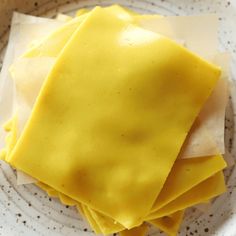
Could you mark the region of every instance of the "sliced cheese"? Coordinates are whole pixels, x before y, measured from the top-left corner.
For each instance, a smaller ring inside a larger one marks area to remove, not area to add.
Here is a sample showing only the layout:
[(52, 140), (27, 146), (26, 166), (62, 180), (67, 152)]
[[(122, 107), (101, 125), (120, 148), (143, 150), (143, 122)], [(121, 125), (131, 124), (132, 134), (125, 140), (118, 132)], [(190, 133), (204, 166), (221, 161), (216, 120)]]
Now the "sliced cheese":
[(177, 236), (178, 232), (179, 229), (183, 219), (184, 213), (184, 211), (178, 211), (169, 216), (165, 216), (161, 218), (156, 219), (149, 221), (150, 223), (158, 228), (164, 232), (169, 236)]
[[(194, 125), (195, 128), (191, 130), (191, 134), (189, 135), (188, 140), (185, 144), (185, 147), (182, 153), (181, 157), (186, 158), (217, 154), (218, 152), (223, 153), (224, 145), (224, 128), (221, 123), (224, 122), (224, 114), (221, 112), (225, 110), (224, 102), (227, 95), (224, 91), (225, 86), (221, 86), (222, 83), (218, 83), (218, 87), (222, 89), (218, 90), (219, 91), (212, 94), (216, 97), (213, 99), (215, 105), (215, 101), (218, 101), (218, 106), (211, 106), (211, 102), (208, 101), (208, 106), (205, 106), (204, 110), (208, 110), (208, 114), (210, 113), (215, 115), (210, 116), (203, 113), (203, 117), (201, 117), (202, 111), (200, 114), (200, 118), (202, 122), (198, 122), (197, 121), (198, 125)], [(154, 23), (157, 21), (155, 20), (149, 21), (145, 15), (138, 15), (133, 14), (133, 17), (141, 19), (142, 23), (151, 30), (155, 31), (157, 26), (165, 28), (165, 23), (161, 22)], [(213, 57), (213, 61), (225, 68), (227, 67), (229, 60), (227, 54), (224, 56), (219, 56)], [(211, 31), (204, 25), (205, 28), (197, 29), (200, 30), (204, 30), (208, 33), (205, 35), (207, 40), (205, 40), (206, 44), (209, 44), (209, 40), (211, 37), (213, 30), (216, 30), (215, 27), (211, 27)], [(20, 19), (17, 20), (26, 23), (30, 22), (31, 18), (36, 19), (32, 17), (28, 16), (23, 16), (20, 14), (14, 16)], [(174, 32), (178, 32), (179, 28), (178, 26), (182, 21), (184, 25), (186, 23), (183, 21), (189, 21), (185, 16), (183, 19), (180, 19), (178, 24), (174, 24), (172, 25)], [(27, 65), (24, 66), (19, 64), (14, 66), (19, 72), (19, 68), (20, 70), (29, 73), (28, 68), (32, 68)], [(38, 19), (44, 23), (41, 28), (45, 29), (46, 25), (50, 25), (53, 20), (47, 20), (43, 18), (37, 18), (36, 23)], [(64, 31), (73, 33), (73, 30), (68, 29), (75, 26), (73, 25), (69, 24), (63, 27), (64, 30), (59, 30), (63, 36)], [(190, 21), (197, 27), (202, 19), (201, 20), (197, 15), (196, 20), (194, 17), (190, 17)], [(45, 40), (53, 41), (54, 38), (56, 40), (50, 44), (57, 45), (57, 37), (50, 36), (44, 39)], [(116, 5), (114, 5), (109, 8), (114, 8), (126, 11), (128, 10)], [(210, 122), (211, 125), (207, 127), (210, 134), (208, 134), (205, 129), (206, 124)], [(181, 34), (184, 40), (188, 42), (188, 38), (185, 34)], [(40, 48), (40, 50), (44, 51), (40, 44), (35, 46)], [(214, 16), (209, 16), (211, 20), (209, 21), (214, 21)], [(146, 15), (152, 17), (159, 17), (156, 15)], [(29, 115), (24, 115), (24, 121)], [(212, 140), (212, 133), (217, 134), (213, 136), (214, 140)], [(219, 97), (219, 95), (223, 99), (214, 99)], [(47, 65), (47, 61), (45, 58), (45, 65)], [(31, 78), (31, 76), (27, 76), (24, 78)], [(47, 32), (51, 28), (47, 29), (44, 31)], [(164, 30), (163, 33), (169, 35)], [(57, 34), (53, 33), (52, 35), (58, 36)], [(42, 65), (39, 61), (37, 65)], [(34, 64), (34, 59), (32, 62), (28, 62)], [(22, 113), (18, 111), (19, 116)], [(30, 181), (26, 179), (27, 182), (30, 183)], [(198, 41), (198, 38), (193, 39)], [(37, 71), (41, 72), (40, 71), (40, 67)], [(226, 68), (225, 73), (228, 73)], [(25, 109), (24, 105), (21, 107)], [(208, 118), (207, 122), (204, 121)], [(59, 52), (59, 48), (56, 52)], [(53, 56), (57, 56), (57, 53)], [(27, 70), (24, 69), (27, 66)], [(218, 147), (215, 147), (217, 143)], [(20, 173), (19, 176), (23, 176)], [(168, 21), (168, 16), (166, 20)], [(40, 32), (42, 31), (40, 28)], [(25, 35), (29, 35), (28, 33)], [(34, 70), (36, 71), (36, 67)], [(31, 81), (27, 81), (27, 83)], [(26, 110), (26, 114), (28, 113)]]
[(223, 172), (221, 171), (198, 185), (182, 195), (176, 199), (155, 212), (151, 213), (148, 217), (147, 215), (147, 220), (150, 220), (162, 217), (166, 215), (169, 215), (177, 211), (182, 210), (200, 203), (203, 203), (225, 192), (227, 190), (226, 189)]
[(103, 214), (96, 211), (90, 208), (87, 209), (90, 211), (91, 216), (94, 219), (101, 230), (101, 232), (105, 235), (116, 233), (120, 231), (124, 230), (124, 226), (123, 226), (117, 222), (112, 219), (113, 218), (108, 217)]
[[(80, 213), (86, 218), (93, 230), (97, 233), (101, 233), (105, 235), (109, 234), (113, 234), (123, 230), (120, 234), (127, 234), (136, 233), (136, 230), (142, 230), (137, 228), (129, 230), (125, 230), (125, 228), (110, 218), (86, 206), (75, 201), (60, 193), (55, 193), (52, 188), (44, 184), (40, 183), (36, 184), (50, 195), (48, 196), (59, 197), (61, 201), (63, 204), (72, 206), (76, 205)], [(165, 216), (159, 219), (156, 219), (149, 222), (153, 224), (160, 229), (169, 234), (172, 235), (177, 231), (182, 220), (183, 212), (184, 211), (179, 211), (169, 216)]]
[[(200, 16), (182, 17), (178, 17), (174, 21), (179, 23), (173, 23), (173, 19), (171, 16), (170, 19), (166, 16), (164, 21), (157, 21), (159, 20), (152, 17), (159, 17), (156, 15), (142, 15), (134, 14), (134, 12), (128, 12), (133, 15), (133, 18), (137, 18), (141, 19), (143, 26), (148, 28), (153, 31), (157, 31), (157, 28), (161, 30), (160, 32), (168, 36), (171, 36), (168, 32), (168, 27), (165, 27), (167, 23), (171, 25), (172, 31), (176, 34), (175, 38), (181, 36), (186, 43), (193, 45), (192, 50), (195, 50), (194, 44), (195, 46), (199, 40), (198, 36), (193, 38), (188, 36), (189, 31), (183, 27), (178, 26), (182, 23), (182, 25), (189, 24), (185, 22), (191, 22), (190, 25), (194, 25), (194, 28), (197, 29), (198, 35), (202, 35), (204, 31), (205, 39), (204, 37), (205, 47), (210, 44), (216, 46), (216, 42), (212, 44), (212, 35), (215, 35), (216, 29), (216, 18), (214, 15), (201, 17)], [(211, 129), (209, 131), (209, 136), (202, 127), (198, 127), (198, 128), (191, 131), (192, 135), (189, 136), (188, 145), (184, 145), (187, 149), (182, 156), (182, 158), (186, 158), (217, 154), (218, 152), (223, 153), (222, 149), (224, 148), (224, 130), (223, 126), (219, 125), (219, 122), (225, 121), (223, 116), (222, 120), (217, 119), (218, 123), (217, 124), (216, 120), (211, 120)], [(18, 25), (18, 23), (37, 23), (37, 31), (37, 35), (29, 34), (29, 30), (25, 33), (21, 31), (21, 35), (27, 35), (28, 39), (22, 42), (29, 42), (30, 35), (34, 36), (41, 35), (38, 32), (42, 32), (46, 35), (49, 29), (53, 29), (53, 23), (56, 27), (57, 22), (50, 19), (41, 18), (22, 15), (17, 13), (13, 16)], [(63, 38), (64, 32), (75, 32), (68, 28), (75, 27), (70, 24), (65, 26), (66, 30), (65, 29), (60, 31), (62, 35), (52, 34), (58, 37), (47, 37), (43, 40), (48, 40), (52, 42), (45, 45), (57, 45), (58, 40), (59, 36)], [(224, 63), (229, 60), (220, 56), (212, 59), (218, 64), (222, 65), (223, 63), (227, 67), (228, 63)], [(117, 5), (114, 5), (109, 8), (116, 8), (127, 12), (127, 9), (121, 7)], [(205, 24), (203, 28), (201, 22), (205, 20), (212, 23), (211, 25)], [(219, 106), (225, 99), (217, 99)], [(211, 110), (213, 106), (209, 105), (205, 110)], [(214, 139), (212, 141), (212, 133), (217, 133), (217, 135), (213, 137)], [(25, 49), (18, 43), (20, 50)], [(205, 122), (202, 122), (201, 126), (205, 127)], [(214, 142), (215, 140), (219, 148), (216, 147)], [(219, 92), (223, 93), (224, 89), (221, 89)], [(217, 97), (222, 96), (218, 92)], [(213, 128), (212, 122), (216, 122)], [(153, 18), (153, 19), (149, 21), (148, 17)], [(40, 43), (35, 46), (40, 47)], [(3, 103), (6, 104), (6, 98)], [(56, 50), (54, 51), (58, 52), (61, 50)], [(40, 49), (43, 50), (44, 46)], [(217, 111), (213, 111), (212, 114), (214, 113)], [(184, 28), (185, 31), (181, 30)], [(209, 115), (207, 118), (209, 119)], [(167, 31), (166, 33), (165, 28)]]
[(3, 126), (6, 131), (9, 131), (6, 136), (5, 140), (6, 146), (1, 152), (0, 159), (7, 161), (9, 157), (10, 156), (12, 151), (16, 144), (18, 136), (17, 123), (18, 125), (17, 115), (16, 115)]
[(43, 38), (33, 45), (23, 56), (26, 57), (33, 57), (38, 56), (49, 57), (53, 57), (56, 55), (58, 55), (73, 34), (82, 23), (87, 17), (89, 15), (85, 14), (87, 15), (80, 16), (73, 19), (59, 28), (48, 35), (44, 38)]
[(99, 226), (95, 220), (92, 216), (91, 213), (86, 205), (81, 204), (80, 207), (81, 208), (80, 213), (82, 213), (82, 214), (89, 223), (95, 232), (97, 234), (101, 234), (102, 232)]
[(220, 155), (215, 156), (202, 157), (191, 159), (178, 159), (175, 163), (172, 169), (170, 174), (167, 179), (162, 190), (156, 200), (152, 208), (152, 212), (154, 212), (161, 208), (181, 195), (208, 178), (226, 167), (226, 164), (223, 157)]
[[(95, 8), (74, 34), (58, 58), (56, 63), (41, 91), (28, 124), (15, 148), (9, 161), (12, 165), (70, 197), (113, 218), (118, 222), (128, 228), (138, 225), (149, 211), (156, 197), (160, 191), (166, 179), (193, 122), (206, 100), (212, 91), (220, 75), (220, 70), (164, 37), (132, 25), (126, 20), (122, 19), (109, 9)], [(132, 186), (132, 192), (126, 191)], [(136, 196), (143, 196), (145, 194), (145, 199)]]
[(36, 185), (42, 189), (46, 192), (47, 192), (47, 193), (50, 197), (54, 197), (58, 198), (59, 196), (59, 195), (58, 191), (57, 191), (49, 186), (41, 182), (37, 182)]

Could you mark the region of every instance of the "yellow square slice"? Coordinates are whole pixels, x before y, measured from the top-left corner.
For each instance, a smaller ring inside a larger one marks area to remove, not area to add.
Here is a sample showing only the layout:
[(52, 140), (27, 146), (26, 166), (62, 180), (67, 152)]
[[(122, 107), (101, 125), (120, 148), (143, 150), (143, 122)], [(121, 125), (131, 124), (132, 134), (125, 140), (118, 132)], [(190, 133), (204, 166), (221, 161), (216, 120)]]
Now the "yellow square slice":
[(172, 167), (189, 130), (204, 103), (212, 91), (220, 75), (220, 69), (208, 63), (166, 38), (133, 25), (117, 16), (114, 12), (108, 9), (95, 8), (84, 21), (73, 35), (59, 56), (40, 93), (30, 119), (9, 160), (12, 165), (69, 197), (109, 216), (127, 228), (131, 228), (140, 224), (151, 208), (165, 181)]

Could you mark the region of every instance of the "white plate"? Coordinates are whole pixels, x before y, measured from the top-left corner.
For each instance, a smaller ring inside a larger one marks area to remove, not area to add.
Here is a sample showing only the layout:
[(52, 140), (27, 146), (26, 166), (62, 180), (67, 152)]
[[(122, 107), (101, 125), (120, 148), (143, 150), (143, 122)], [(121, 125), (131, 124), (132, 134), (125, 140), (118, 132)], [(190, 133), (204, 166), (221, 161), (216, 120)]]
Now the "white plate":
[[(49, 198), (45, 193), (33, 185), (21, 186), (16, 186), (16, 176), (14, 171), (7, 165), (1, 162), (0, 167), (0, 235), (8, 236), (19, 235), (29, 236), (40, 235), (50, 235), (54, 236), (59, 235), (74, 235), (85, 236), (94, 235), (91, 231), (87, 223), (83, 221), (74, 208), (63, 206), (58, 200)], [(19, 1), (9, 1), (9, 5), (5, 5), (0, 3), (0, 7), (15, 9), (33, 14), (44, 15), (51, 17), (55, 16), (57, 12), (72, 13), (77, 9), (83, 7), (91, 7), (97, 5), (109, 5), (114, 3), (118, 3), (124, 6), (129, 7), (140, 12), (153, 13), (158, 13), (166, 15), (192, 15), (208, 13), (216, 13), (219, 15), (220, 25), (219, 37), (221, 50), (226, 50), (232, 53), (232, 78), (236, 78), (236, 32), (235, 28), (236, 16), (236, 0), (227, 1), (223, 0), (219, 1), (205, 0), (152, 0), (134, 1), (130, 0), (110, 1), (89, 0), (72, 2), (74, 1), (57, 0), (53, 1), (45, 0), (24, 0), (19, 3)], [(212, 207), (203, 214), (197, 211), (189, 210), (186, 219), (182, 226), (180, 236), (206, 236), (210, 235), (225, 236), (236, 236), (236, 228), (235, 224), (236, 220), (236, 172), (233, 168), (226, 171), (228, 192), (215, 200)], [(234, 123), (236, 115), (235, 111), (236, 105), (236, 92), (233, 81), (231, 88), (231, 97), (226, 116), (226, 141), (227, 147), (235, 158), (236, 149), (234, 136), (235, 132)], [(9, 13), (6, 11), (6, 16), (4, 21), (0, 20), (0, 42), (0, 48), (6, 44), (7, 36), (3, 34), (5, 27), (7, 32)], [(156, 236), (161, 235), (157, 230), (151, 229), (149, 235)], [(4, 50), (0, 52), (2, 58)], [(5, 15), (1, 14), (0, 19)]]

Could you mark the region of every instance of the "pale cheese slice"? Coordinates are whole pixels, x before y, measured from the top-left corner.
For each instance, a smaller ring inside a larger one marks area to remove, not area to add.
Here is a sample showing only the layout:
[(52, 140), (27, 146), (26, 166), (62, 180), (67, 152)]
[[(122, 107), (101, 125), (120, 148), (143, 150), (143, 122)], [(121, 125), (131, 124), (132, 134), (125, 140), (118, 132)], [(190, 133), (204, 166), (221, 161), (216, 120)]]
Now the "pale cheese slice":
[(43, 37), (49, 33), (62, 25), (62, 23), (54, 20), (38, 17), (30, 16), (14, 12), (13, 16), (9, 40), (6, 52), (4, 59), (0, 77), (0, 132), (0, 149), (5, 146), (5, 142), (4, 142), (6, 134), (2, 128), (2, 125), (8, 121), (14, 114), (13, 104), (14, 96), (14, 87), (13, 82), (8, 71), (10, 66), (23, 52), (27, 50), (29, 43), (38, 38)]
[(218, 23), (218, 18), (216, 14), (208, 14), (210, 15), (188, 16), (175, 16), (148, 18), (143, 18), (145, 19), (140, 18), (139, 25), (144, 28), (161, 34), (171, 38), (184, 40), (186, 47), (204, 57), (208, 58), (216, 53), (218, 49), (218, 34), (217, 36), (219, 21)]
[(64, 22), (67, 22), (73, 19), (71, 16), (65, 14), (59, 13), (58, 13), (56, 17), (56, 20)]

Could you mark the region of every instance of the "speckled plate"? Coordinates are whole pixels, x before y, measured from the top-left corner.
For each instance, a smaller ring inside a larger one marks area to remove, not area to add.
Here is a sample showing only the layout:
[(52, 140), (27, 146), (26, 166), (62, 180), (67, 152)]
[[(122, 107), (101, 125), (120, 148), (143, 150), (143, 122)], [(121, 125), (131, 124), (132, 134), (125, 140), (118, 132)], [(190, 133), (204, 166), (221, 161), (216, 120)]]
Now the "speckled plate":
[[(219, 37), (220, 43), (220, 49), (229, 51), (232, 55), (232, 79), (236, 78), (236, 32), (235, 28), (236, 16), (236, 0), (227, 1), (223, 0), (218, 1), (206, 0), (145, 0), (141, 1), (125, 0), (115, 1), (109, 0), (105, 1), (93, 0), (70, 1), (62, 0), (0, 0), (0, 65), (1, 65), (5, 47), (7, 42), (10, 20), (14, 10), (20, 12), (43, 16), (54, 17), (58, 11), (68, 14), (72, 14), (77, 9), (83, 7), (92, 7), (96, 5), (109, 5), (114, 3), (118, 3), (140, 12), (153, 13), (158, 13), (166, 15), (188, 15), (210, 13), (216, 13), (219, 15), (220, 25)], [(19, 235), (29, 236), (40, 235), (69, 235), (90, 236), (94, 235), (87, 224), (77, 213), (74, 208), (63, 206), (58, 200), (49, 198), (45, 193), (33, 185), (16, 186), (16, 174), (10, 167), (2, 162), (0, 162), (0, 235), (8, 236)], [(228, 192), (214, 201), (210, 209), (203, 214), (196, 210), (189, 210), (181, 230), (180, 236), (206, 236), (210, 235), (225, 236), (236, 236), (236, 190), (236, 170), (233, 168), (224, 171), (227, 179)], [(231, 90), (230, 100), (226, 114), (226, 146), (235, 159), (236, 149), (234, 136), (235, 132), (234, 124), (235, 122), (236, 95), (234, 85), (236, 83), (233, 79)], [(163, 235), (156, 230), (151, 229), (149, 235), (156, 236)]]

